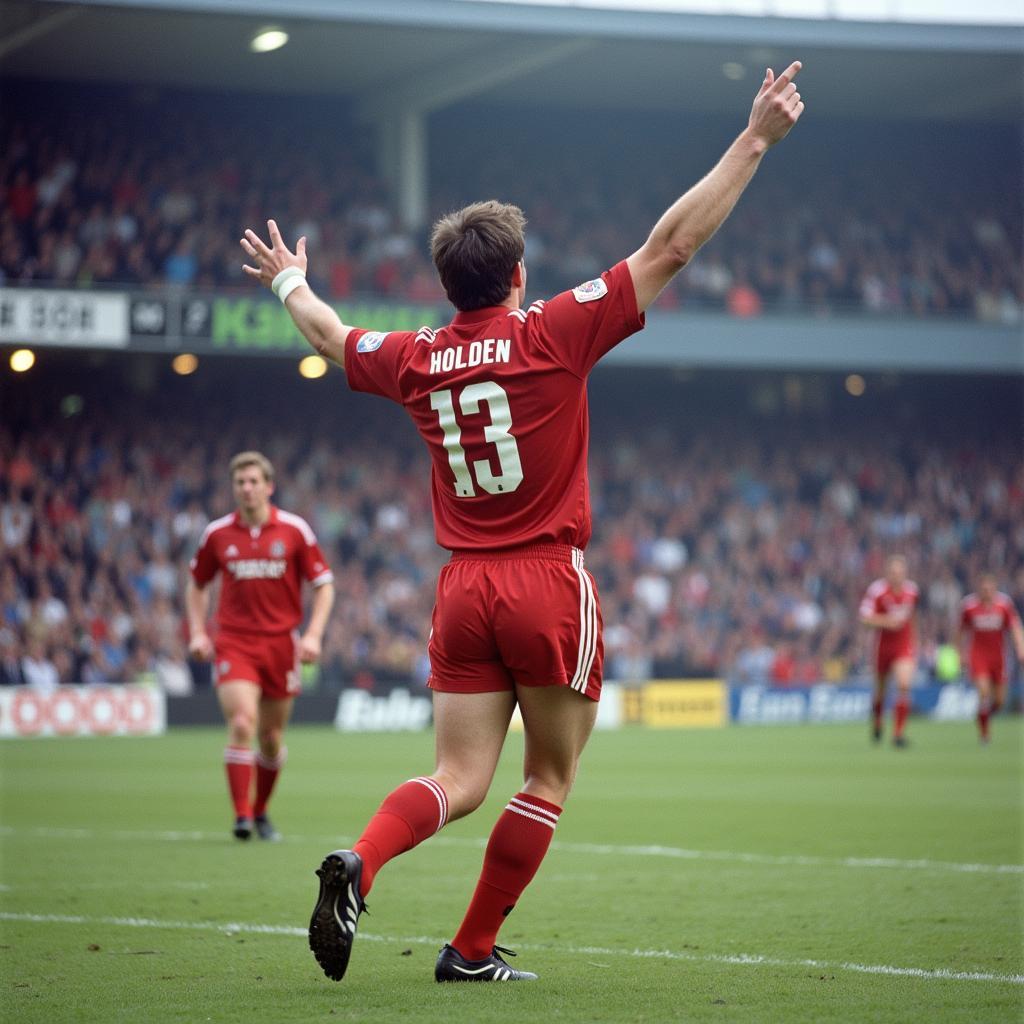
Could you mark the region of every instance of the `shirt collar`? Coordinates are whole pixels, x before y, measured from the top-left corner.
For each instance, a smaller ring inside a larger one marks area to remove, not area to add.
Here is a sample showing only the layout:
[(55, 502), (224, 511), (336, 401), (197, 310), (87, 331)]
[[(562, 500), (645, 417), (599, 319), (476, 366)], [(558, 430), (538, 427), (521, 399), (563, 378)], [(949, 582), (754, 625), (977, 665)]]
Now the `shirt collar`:
[(458, 311), (452, 322), (453, 327), (467, 326), (488, 321), (512, 313), (512, 308), (505, 306), (491, 306), (469, 311)]
[[(272, 503), (269, 508), (269, 515), (267, 520), (259, 529), (261, 530), (271, 525), (277, 524), (278, 520), (278, 510)], [(236, 509), (234, 513), (234, 517), (233, 521), (235, 525), (247, 531), (252, 529), (241, 516), (240, 512)]]

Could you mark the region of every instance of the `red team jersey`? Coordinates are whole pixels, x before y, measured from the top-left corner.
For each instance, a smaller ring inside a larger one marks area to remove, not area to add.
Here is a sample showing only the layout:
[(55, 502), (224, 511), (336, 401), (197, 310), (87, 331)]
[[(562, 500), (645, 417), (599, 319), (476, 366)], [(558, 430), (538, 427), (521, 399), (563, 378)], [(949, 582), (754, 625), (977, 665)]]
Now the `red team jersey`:
[(589, 426), (586, 379), (597, 360), (644, 324), (627, 264), (623, 261), (597, 279), (521, 310), (495, 306), (457, 314), (449, 326), (433, 331), (376, 333), (353, 328), (346, 339), (345, 370), (352, 389), (384, 396), (402, 405), (412, 418), (431, 455), (433, 513), (438, 544), (452, 551), (486, 551), (542, 543), (586, 547), (591, 531), (587, 460)]
[(905, 581), (899, 593), (895, 592), (885, 578), (876, 580), (869, 586), (860, 605), (861, 616), (897, 614), (901, 623), (896, 629), (878, 629), (876, 667), (881, 674), (885, 674), (896, 659), (914, 656), (915, 650), (915, 634), (913, 618), (919, 597), (919, 592), (915, 582)]
[(269, 520), (261, 527), (248, 527), (237, 512), (213, 521), (207, 526), (190, 566), (193, 577), (200, 587), (206, 586), (220, 570), (223, 578), (216, 618), (222, 632), (233, 633), (287, 634), (298, 626), (302, 619), (301, 587), (303, 579), (317, 586), (333, 581), (333, 575), (319, 547), (313, 531), (302, 517), (271, 506)]
[(985, 676), (1000, 684), (1005, 681), (1004, 643), (1006, 635), (1020, 619), (1010, 598), (1002, 593), (997, 593), (991, 604), (984, 604), (977, 594), (968, 595), (961, 604), (961, 627), (972, 634), (969, 658), (972, 677)]

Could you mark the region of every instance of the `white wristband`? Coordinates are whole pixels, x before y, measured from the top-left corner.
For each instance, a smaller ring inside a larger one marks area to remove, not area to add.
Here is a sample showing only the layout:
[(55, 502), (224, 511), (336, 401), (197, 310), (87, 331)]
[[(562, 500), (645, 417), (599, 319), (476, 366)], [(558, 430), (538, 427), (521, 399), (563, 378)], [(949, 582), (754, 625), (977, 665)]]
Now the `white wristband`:
[(271, 284), (271, 289), (283, 304), (287, 298), (295, 289), (308, 284), (303, 272), (300, 268), (292, 266), (280, 271), (274, 278)]

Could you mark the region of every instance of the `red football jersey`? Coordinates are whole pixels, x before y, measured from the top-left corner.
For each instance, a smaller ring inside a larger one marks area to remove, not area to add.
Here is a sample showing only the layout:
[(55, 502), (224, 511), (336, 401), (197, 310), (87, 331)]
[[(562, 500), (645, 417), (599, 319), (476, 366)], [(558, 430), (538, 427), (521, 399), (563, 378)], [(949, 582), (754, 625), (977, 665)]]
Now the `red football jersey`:
[(537, 543), (563, 543), (583, 549), (592, 533), (587, 468), (589, 425), (586, 379), (598, 359), (644, 324), (627, 264), (623, 261), (600, 277), (524, 310), (493, 307), (458, 313), (450, 325), (435, 331), (377, 333), (353, 329), (346, 340), (345, 366), (351, 388), (391, 398), (405, 407), (429, 449), (432, 461), (432, 500), (437, 542), (449, 550), (491, 550)]
[(991, 604), (985, 605), (977, 594), (969, 594), (961, 603), (961, 623), (963, 628), (972, 632), (970, 657), (977, 658), (998, 660), (1002, 658), (1005, 635), (1018, 620), (1018, 615), (1010, 598), (1002, 593), (997, 593)]
[(919, 592), (916, 584), (910, 581), (905, 581), (900, 591), (896, 593), (884, 578), (876, 580), (869, 586), (860, 605), (861, 616), (896, 614), (900, 620), (900, 625), (893, 629), (879, 629), (878, 647), (880, 651), (901, 651), (909, 655), (914, 650), (915, 638), (913, 618), (919, 597)]
[(297, 628), (302, 619), (301, 585), (304, 578), (316, 587), (333, 581), (333, 575), (308, 523), (299, 516), (271, 506), (269, 520), (261, 527), (248, 527), (237, 512), (212, 521), (205, 530), (190, 567), (194, 579), (199, 586), (207, 585), (219, 570), (222, 574), (222, 585), (216, 620), (223, 631), (238, 632), (281, 633)]

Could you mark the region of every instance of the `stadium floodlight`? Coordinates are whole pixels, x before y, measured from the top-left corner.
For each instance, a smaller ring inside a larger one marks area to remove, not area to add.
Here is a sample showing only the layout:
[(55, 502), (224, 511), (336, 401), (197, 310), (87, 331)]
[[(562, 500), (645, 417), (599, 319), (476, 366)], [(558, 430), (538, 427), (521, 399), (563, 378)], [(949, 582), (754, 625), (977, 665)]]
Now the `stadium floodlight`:
[(859, 374), (849, 374), (845, 380), (845, 389), (851, 396), (858, 397), (862, 396), (865, 392), (866, 388), (866, 383), (863, 377)]
[(198, 367), (198, 360), (196, 356), (190, 353), (181, 353), (172, 360), (172, 368), (175, 373), (184, 376), (190, 375), (195, 372)]
[(735, 61), (729, 61), (722, 64), (721, 69), (724, 76), (728, 79), (734, 81), (738, 81), (744, 78), (746, 73), (746, 69), (744, 65)]
[(32, 368), (36, 360), (35, 353), (30, 349), (17, 349), (11, 353), (9, 360), (10, 368), (17, 373), (22, 373), (27, 371)]
[(265, 53), (280, 49), (289, 41), (289, 34), (280, 28), (272, 27), (267, 27), (258, 31), (251, 40), (250, 49), (255, 53)]
[(318, 355), (310, 355), (301, 360), (298, 367), (300, 375), (307, 379), (316, 379), (325, 375), (328, 368), (326, 361)]

